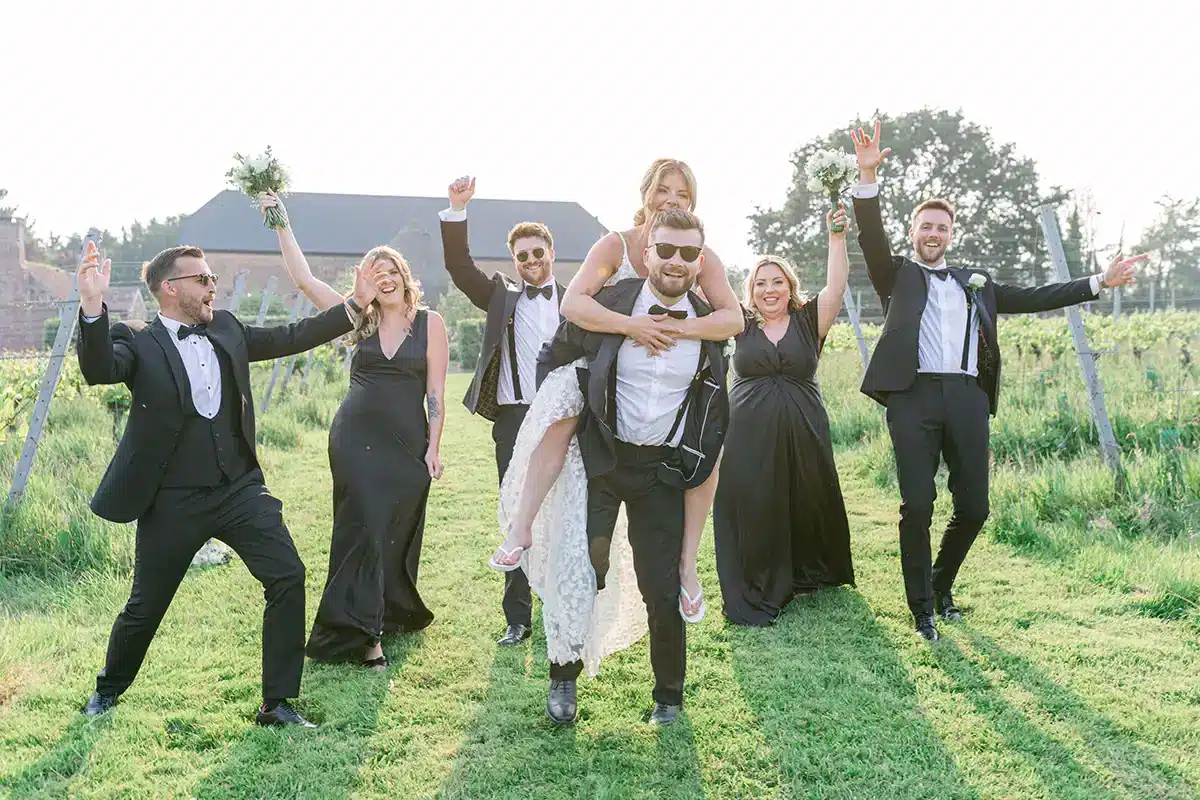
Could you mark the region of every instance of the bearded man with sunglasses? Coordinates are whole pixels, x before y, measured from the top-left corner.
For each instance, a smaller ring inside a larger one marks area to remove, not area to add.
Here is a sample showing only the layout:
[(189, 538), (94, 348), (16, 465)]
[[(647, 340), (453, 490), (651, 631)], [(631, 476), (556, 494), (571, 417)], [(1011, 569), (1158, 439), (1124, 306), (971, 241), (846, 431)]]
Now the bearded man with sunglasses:
[[(489, 277), (474, 264), (469, 248), (466, 208), (475, 191), (475, 178), (462, 177), (449, 186), (450, 208), (439, 212), (445, 264), (453, 282), (475, 306), (487, 313), (486, 326), (474, 376), (462, 403), (471, 412), (492, 421), (499, 481), (503, 482), (520, 428), (536, 392), (536, 359), (544, 343), (551, 340), (561, 321), (559, 310), (564, 288), (553, 279), (554, 252), (552, 235), (544, 224), (533, 222), (520, 222), (509, 232), (508, 245), (520, 283), (498, 271)], [(532, 604), (531, 586), (523, 569), (507, 571), (502, 605), (508, 629), (496, 643), (501, 646), (517, 645), (530, 637)]]
[(124, 434), (90, 504), (97, 516), (116, 522), (137, 521), (134, 575), (130, 597), (111, 630), (105, 665), (83, 712), (91, 717), (106, 713), (134, 680), (157, 629), (199, 546), (214, 536), (229, 544), (263, 585), (266, 602), (262, 639), (263, 701), (256, 718), (257, 724), (314, 727), (287, 703), (299, 694), (305, 645), (305, 569), (281, 516), (282, 504), (267, 490), (255, 449), (255, 425), (249, 363), (298, 354), (351, 331), (357, 314), (375, 298), (374, 268), (357, 272), (353, 298), (323, 313), (290, 325), (266, 328), (243, 325), (230, 311), (214, 311), (216, 279), (199, 248), (179, 245), (159, 253), (143, 267), (143, 279), (160, 306), (155, 321), (137, 330), (120, 322), (110, 327), (103, 296), (109, 285), (110, 265), (90, 241), (78, 271), (81, 322), (77, 350), (81, 372), (89, 385), (124, 383), (132, 390), (132, 404)]
[[(684, 621), (679, 612), (679, 557), (684, 539), (684, 490), (703, 484), (712, 472), (729, 424), (729, 402), (725, 387), (727, 363), (722, 342), (683, 339), (657, 356), (622, 334), (594, 333), (566, 321), (539, 355), (538, 376), (542, 393), (553, 393), (551, 373), (572, 363), (583, 398), (576, 434), (586, 480), (586, 515), (565, 509), (543, 550), (555, 554), (553, 565), (558, 602), (544, 596), (544, 617), (557, 622), (547, 628), (547, 650), (551, 661), (547, 713), (555, 724), (570, 724), (577, 714), (576, 681), (582, 670), (587, 641), (557, 642), (564, 632), (587, 630), (592, 598), (571, 595), (589, 582), (570, 578), (582, 570), (593, 572), (595, 591), (604, 589), (609, 577), (611, 543), (622, 503), (626, 508), (634, 571), (649, 623), (651, 662), (655, 678), (650, 725), (674, 724), (682, 705), (686, 660)], [(627, 316), (660, 315), (680, 320), (705, 316), (713, 311), (693, 290), (703, 260), (704, 230), (699, 218), (681, 209), (665, 209), (652, 220), (644, 256), (649, 278), (623, 279), (600, 290), (593, 298), (607, 309)]]

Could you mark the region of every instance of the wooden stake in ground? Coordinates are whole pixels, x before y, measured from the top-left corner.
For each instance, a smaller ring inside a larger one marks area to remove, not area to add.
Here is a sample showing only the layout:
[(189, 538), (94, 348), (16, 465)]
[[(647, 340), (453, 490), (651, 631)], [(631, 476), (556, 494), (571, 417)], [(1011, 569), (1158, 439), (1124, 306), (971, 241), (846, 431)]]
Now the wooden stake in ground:
[[(1093, 421), (1097, 429), (1104, 461), (1113, 473), (1114, 485), (1118, 494), (1125, 491), (1125, 478), (1120, 462), (1120, 452), (1107, 413), (1104, 391), (1095, 366), (1096, 352), (1091, 349), (1078, 307), (1069, 307), (1064, 310), (1071, 331), (1089, 399)], [(1039, 209), (1040, 222), (1046, 239), (1050, 257), (1060, 281), (1071, 280), (1055, 207), (1043, 204)]]

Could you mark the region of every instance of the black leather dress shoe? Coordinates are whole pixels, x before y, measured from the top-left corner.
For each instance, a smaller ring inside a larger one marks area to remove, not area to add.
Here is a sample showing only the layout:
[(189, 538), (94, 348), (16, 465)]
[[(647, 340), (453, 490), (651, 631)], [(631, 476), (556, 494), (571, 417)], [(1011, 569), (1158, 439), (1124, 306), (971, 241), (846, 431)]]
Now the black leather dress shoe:
[(935, 612), (944, 620), (950, 622), (958, 622), (962, 620), (963, 614), (961, 610), (956, 605), (953, 597), (950, 591), (943, 592), (935, 592), (934, 598)]
[(286, 702), (282, 702), (269, 711), (265, 711), (260, 707), (256, 719), (256, 724), (264, 726), (299, 726), (303, 728), (316, 728), (317, 726), (307, 720)]
[(934, 620), (932, 615), (922, 615), (915, 618), (915, 627), (917, 634), (931, 643), (938, 641), (939, 636), (934, 625)]
[(105, 695), (95, 691), (81, 710), (86, 715), (90, 717), (95, 717), (105, 713), (113, 707), (117, 701), (117, 695)]
[(679, 705), (670, 705), (656, 702), (655, 706), (649, 718), (649, 724), (653, 726), (667, 726), (675, 723), (681, 708)]
[(548, 716), (554, 724), (563, 725), (573, 723), (577, 715), (576, 680), (551, 680), (546, 707)]
[(497, 645), (502, 646), (512, 646), (517, 645), (531, 637), (531, 627), (521, 624), (515, 625), (509, 625), (504, 636), (497, 640)]

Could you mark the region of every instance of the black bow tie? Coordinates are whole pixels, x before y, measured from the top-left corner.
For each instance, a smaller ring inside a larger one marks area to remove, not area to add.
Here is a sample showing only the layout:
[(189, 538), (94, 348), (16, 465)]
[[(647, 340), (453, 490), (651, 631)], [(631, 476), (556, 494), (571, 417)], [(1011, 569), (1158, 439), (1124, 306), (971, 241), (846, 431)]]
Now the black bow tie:
[(935, 269), (921, 265), (927, 274), (942, 280), (946, 280), (950, 274), (948, 268)]
[(526, 285), (525, 290), (526, 296), (530, 299), (535, 299), (539, 294), (548, 300), (552, 298), (553, 289), (553, 285), (551, 284), (541, 288), (530, 285)]
[(660, 315), (664, 314), (674, 319), (684, 320), (688, 317), (686, 310), (673, 310), (665, 308), (658, 304), (654, 304), (650, 308), (648, 313), (652, 315)]
[(177, 333), (177, 339), (182, 340), (191, 335), (195, 335), (207, 338), (207, 323), (201, 323), (194, 326), (181, 325)]

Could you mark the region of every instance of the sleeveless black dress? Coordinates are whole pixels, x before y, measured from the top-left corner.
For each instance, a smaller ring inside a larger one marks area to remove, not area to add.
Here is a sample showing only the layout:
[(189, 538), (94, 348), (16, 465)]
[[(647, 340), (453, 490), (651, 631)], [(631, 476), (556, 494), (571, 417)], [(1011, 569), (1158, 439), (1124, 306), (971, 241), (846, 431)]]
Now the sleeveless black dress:
[(848, 523), (832, 450), (829, 423), (815, 375), (822, 343), (818, 335), (817, 302), (811, 301), (790, 315), (789, 328), (775, 345), (749, 314), (744, 332), (737, 337), (732, 362), (734, 378), (730, 394), (731, 414), (714, 505), (714, 544), (725, 615), (732, 623), (757, 626), (771, 624), (795, 594), (823, 587), (854, 583)]
[(377, 333), (359, 343), (352, 359), (350, 388), (331, 425), (328, 448), (333, 484), (333, 530), (327, 580), (306, 649), (308, 656), (317, 661), (356, 661), (385, 633), (420, 630), (435, 618), (420, 598), (416, 587), (427, 501), (431, 480), (424, 460), (430, 436), (425, 408), (427, 361), (427, 311), (417, 311), (407, 337), (391, 359), (383, 354)]

